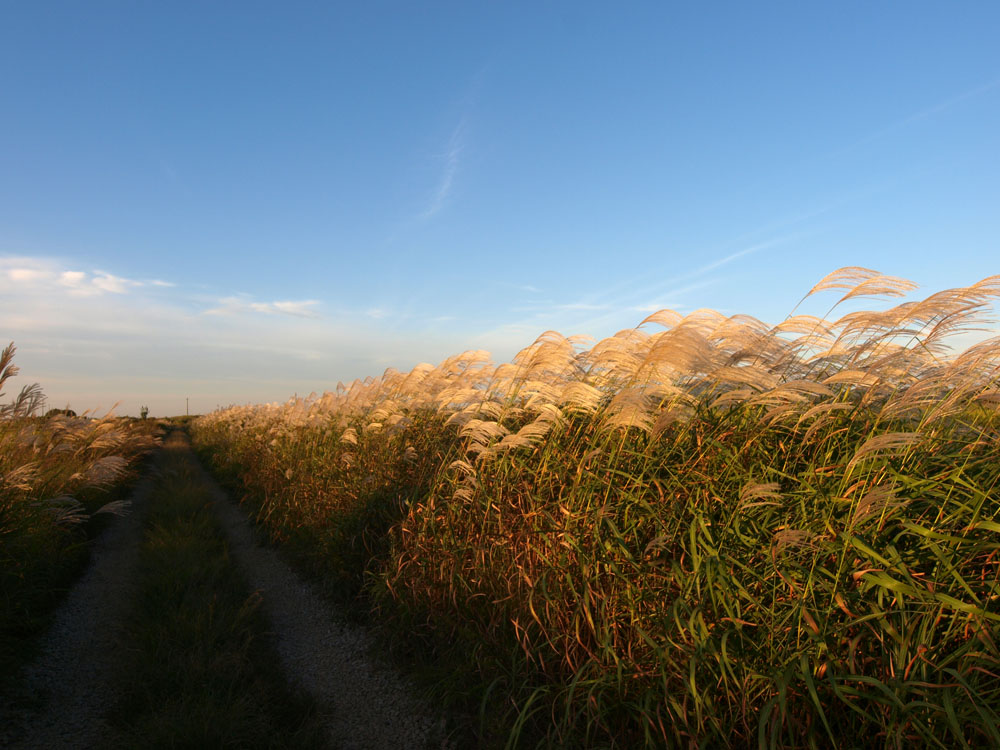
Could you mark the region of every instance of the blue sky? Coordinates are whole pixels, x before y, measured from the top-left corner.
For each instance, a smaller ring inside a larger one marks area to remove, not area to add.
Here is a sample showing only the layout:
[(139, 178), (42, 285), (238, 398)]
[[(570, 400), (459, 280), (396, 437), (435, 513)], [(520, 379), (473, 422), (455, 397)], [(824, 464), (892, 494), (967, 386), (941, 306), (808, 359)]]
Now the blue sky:
[(636, 324), (655, 308), (713, 308), (778, 322), (820, 277), (842, 265), (860, 265), (913, 279), (925, 294), (1000, 272), (1000, 4), (994, 3), (404, 3), (144, 3), (96, 2), (6, 3), (0, 14), (0, 342), (15, 341), (24, 382), (40, 381), (53, 405), (137, 412), (146, 403), (155, 415), (210, 410), (217, 405), (278, 400), (478, 347), (504, 361), (546, 329), (599, 337)]

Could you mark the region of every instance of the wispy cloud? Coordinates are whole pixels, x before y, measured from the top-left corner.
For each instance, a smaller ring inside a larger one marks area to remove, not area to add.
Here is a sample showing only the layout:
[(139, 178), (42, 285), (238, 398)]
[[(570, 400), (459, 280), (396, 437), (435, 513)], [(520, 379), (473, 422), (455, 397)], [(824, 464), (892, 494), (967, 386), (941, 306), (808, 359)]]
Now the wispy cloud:
[[(853, 139), (820, 151), (785, 165), (782, 171), (812, 167), (818, 163), (842, 157), (895, 134), (918, 122), (922, 121), (949, 110), (967, 101), (1000, 89), (1000, 77), (981, 85), (962, 91), (954, 95), (877, 127)], [(753, 181), (744, 188), (751, 191), (763, 181), (773, 179), (776, 172), (772, 172)]]
[[(616, 286), (611, 307), (615, 309), (631, 308), (639, 311), (651, 304), (650, 300), (662, 299), (679, 301), (684, 295), (719, 283), (723, 278), (712, 273), (738, 260), (762, 251), (788, 245), (803, 239), (806, 235), (802, 233), (782, 235), (748, 245), (688, 271), (664, 274), (664, 281), (644, 284), (651, 277), (655, 278), (658, 274), (650, 274), (624, 282)], [(680, 305), (665, 305), (669, 307)]]
[(452, 194), (457, 176), (460, 168), (460, 160), (465, 149), (467, 125), (466, 117), (463, 117), (453, 131), (449, 139), (446, 149), (442, 155), (443, 165), (441, 177), (427, 207), (420, 215), (421, 220), (428, 220), (440, 212), (447, 204)]
[(252, 313), (257, 313), (269, 315), (284, 315), (302, 318), (320, 318), (319, 313), (313, 308), (320, 303), (316, 300), (259, 302), (243, 297), (226, 297), (219, 300), (216, 306), (204, 311), (205, 315), (238, 315)]
[(923, 120), (950, 109), (965, 101), (972, 99), (1000, 88), (1000, 77), (982, 85), (966, 90), (923, 109), (912, 113), (873, 132), (856, 142), (844, 147), (840, 151), (846, 151), (882, 138), (913, 123)]
[(567, 311), (589, 311), (604, 310), (609, 308), (609, 305), (605, 304), (596, 304), (585, 302), (573, 302), (575, 303), (570, 303), (555, 305), (556, 309)]
[(601, 311), (610, 309), (610, 305), (606, 304), (597, 304), (586, 302), (558, 303), (551, 300), (540, 300), (514, 306), (508, 309), (514, 312), (530, 312), (543, 313), (566, 312), (588, 312)]
[(127, 278), (99, 270), (85, 271), (66, 268), (56, 260), (41, 258), (10, 256), (0, 258), (0, 288), (9, 291), (16, 289), (42, 291), (64, 291), (76, 296), (84, 297), (99, 296), (106, 294), (125, 294), (131, 289), (146, 286), (146, 282)]
[(477, 336), (476, 344), (491, 350), (498, 359), (506, 359), (532, 340), (533, 336), (547, 329), (558, 330), (566, 334), (609, 335), (615, 331), (638, 324), (641, 317), (663, 309), (683, 310), (690, 307), (688, 298), (694, 293), (719, 284), (724, 280), (724, 276), (713, 272), (748, 256), (801, 239), (801, 234), (779, 236), (739, 248), (691, 270), (676, 269), (679, 264), (674, 260), (675, 269), (662, 274), (647, 272), (640, 276), (629, 278), (586, 295), (574, 302), (564, 303), (553, 300), (532, 300), (513, 307), (511, 311), (524, 314), (519, 320), (502, 324)]
[(506, 289), (514, 290), (534, 295), (544, 293), (541, 288), (528, 284), (512, 283), (508, 281), (499, 280), (495, 281), (496, 286)]
[(84, 275), (79, 281), (78, 290), (85, 293), (89, 292), (90, 288), (97, 289), (103, 292), (108, 292), (116, 294), (124, 294), (131, 287), (145, 286), (143, 282), (132, 280), (114, 275), (103, 271), (97, 271), (89, 281), (89, 289), (87, 283), (88, 281)]
[(757, 252), (766, 249), (784, 244), (791, 239), (788, 237), (781, 237), (758, 243), (727, 255), (700, 267), (694, 271), (681, 278), (695, 278), (726, 265), (740, 258)]
[[(419, 361), (439, 361), (458, 348), (448, 327), (424, 327), (418, 337), (408, 330), (398, 331), (366, 313), (365, 308), (340, 311), (314, 300), (259, 300), (248, 295), (222, 296), (192, 284), (170, 287), (132, 280), (111, 271), (84, 271), (58, 259), (0, 255), (0, 346), (12, 340), (18, 347), (18, 362), (25, 382), (39, 382), (53, 405), (102, 411), (121, 401), (120, 411), (137, 415), (140, 405), (147, 404), (155, 415), (183, 413), (188, 396), (193, 414), (227, 404), (284, 400), (296, 390), (300, 393), (331, 388), (339, 381), (370, 375), (380, 369), (375, 361), (388, 355), (387, 365), (407, 370)], [(384, 311), (395, 322), (399, 312), (386, 307)]]
[(651, 313), (666, 309), (674, 309), (680, 306), (669, 302), (657, 301), (634, 306), (631, 310), (642, 313)]
[(7, 276), (11, 281), (19, 283), (31, 283), (45, 280), (49, 274), (41, 270), (32, 268), (16, 267), (7, 269)]

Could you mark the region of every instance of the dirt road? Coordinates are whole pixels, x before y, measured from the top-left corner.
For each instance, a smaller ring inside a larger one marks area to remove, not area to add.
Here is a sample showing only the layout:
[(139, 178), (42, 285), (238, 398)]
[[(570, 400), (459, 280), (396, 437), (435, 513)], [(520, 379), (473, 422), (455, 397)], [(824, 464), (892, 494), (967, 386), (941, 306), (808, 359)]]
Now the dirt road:
[[(310, 585), (299, 578), (274, 550), (256, 545), (248, 517), (198, 464), (185, 434), (175, 430), (164, 443), (163, 455), (170, 453), (196, 465), (213, 498), (213, 508), (225, 532), (234, 562), (251, 588), (260, 594), (287, 682), (304, 688), (315, 701), (332, 747), (361, 750), (445, 747), (444, 722), (413, 694), (412, 688), (372, 651), (371, 640), (362, 628), (349, 625)], [(134, 490), (130, 514), (115, 521), (96, 542), (88, 569), (60, 606), (37, 659), (25, 669), (19, 690), (0, 706), (0, 746), (16, 748), (87, 748), (107, 746), (110, 733), (106, 717), (119, 698), (115, 675), (120, 668), (122, 628), (134, 588), (134, 573), (145, 511), (162, 462), (161, 454)]]

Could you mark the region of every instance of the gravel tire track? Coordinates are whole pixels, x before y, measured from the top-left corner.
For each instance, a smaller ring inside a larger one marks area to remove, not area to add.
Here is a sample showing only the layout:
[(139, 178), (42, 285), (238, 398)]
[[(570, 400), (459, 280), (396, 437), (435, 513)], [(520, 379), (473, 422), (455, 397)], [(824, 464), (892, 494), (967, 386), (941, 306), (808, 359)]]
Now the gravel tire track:
[(451, 748), (445, 737), (445, 721), (414, 696), (413, 691), (390, 666), (373, 657), (371, 637), (361, 628), (345, 623), (332, 606), (280, 558), (275, 550), (259, 546), (254, 540), (252, 523), (245, 512), (231, 501), (192, 453), (192, 458), (213, 491), (214, 508), (225, 531), (234, 558), (252, 589), (260, 592), (265, 613), (274, 634), (281, 663), (289, 682), (305, 689), (316, 701), (321, 719), (328, 728), (331, 745), (346, 750), (421, 750), (434, 747)]
[(3, 696), (0, 706), (0, 747), (15, 749), (41, 748), (62, 749), (91, 748), (107, 746), (108, 729), (104, 715), (119, 699), (116, 677), (121, 665), (124, 622), (132, 597), (143, 520), (151, 492), (159, 475), (159, 452), (130, 494), (130, 513), (115, 518), (96, 540), (86, 569), (55, 613), (53, 622), (43, 639), (39, 655), (23, 669), (21, 682), (13, 694)]

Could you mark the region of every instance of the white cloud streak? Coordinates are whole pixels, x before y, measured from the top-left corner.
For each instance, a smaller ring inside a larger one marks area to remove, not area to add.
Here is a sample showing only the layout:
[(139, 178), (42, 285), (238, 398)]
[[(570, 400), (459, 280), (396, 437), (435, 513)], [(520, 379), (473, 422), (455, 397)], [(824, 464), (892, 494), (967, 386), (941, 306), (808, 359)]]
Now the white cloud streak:
[(316, 300), (258, 302), (242, 297), (227, 297), (219, 300), (217, 306), (204, 311), (204, 315), (214, 315), (229, 316), (253, 313), (259, 313), (267, 315), (283, 315), (302, 318), (320, 318), (319, 313), (313, 308), (321, 303)]
[(87, 271), (64, 269), (55, 260), (27, 257), (0, 257), (0, 289), (8, 293), (26, 292), (31, 291), (36, 292), (65, 290), (75, 296), (85, 297), (100, 296), (106, 294), (126, 294), (131, 289), (146, 286), (146, 282), (130, 279), (99, 270)]
[(442, 156), (444, 162), (442, 175), (437, 187), (433, 194), (427, 207), (420, 215), (421, 220), (428, 220), (445, 208), (453, 191), (456, 178), (460, 168), (460, 159), (465, 149), (466, 137), (466, 120), (463, 116), (449, 138), (446, 150)]
[(987, 83), (959, 93), (947, 99), (940, 101), (933, 105), (904, 117), (872, 133), (858, 141), (843, 148), (847, 150), (875, 141), (911, 124), (928, 118), (952, 108), (965, 101), (990, 92), (1000, 87), (1000, 77)]
[(718, 284), (722, 278), (712, 272), (750, 255), (797, 240), (801, 235), (785, 235), (747, 246), (687, 272), (663, 274), (664, 281), (648, 283), (659, 274), (648, 272), (640, 276), (625, 280), (570, 303), (561, 303), (551, 300), (535, 301), (512, 308), (516, 312), (525, 313), (521, 320), (500, 325), (477, 336), (474, 341), (477, 346), (491, 350), (501, 360), (509, 358), (541, 332), (548, 329), (558, 330), (566, 334), (609, 335), (622, 328), (636, 326), (640, 321), (635, 318), (665, 309), (685, 310), (685, 298), (693, 292)]
[(699, 268), (685, 277), (690, 278), (696, 277), (717, 269), (734, 261), (740, 258), (757, 252), (761, 250), (781, 245), (790, 240), (786, 236), (755, 244), (730, 254)]

